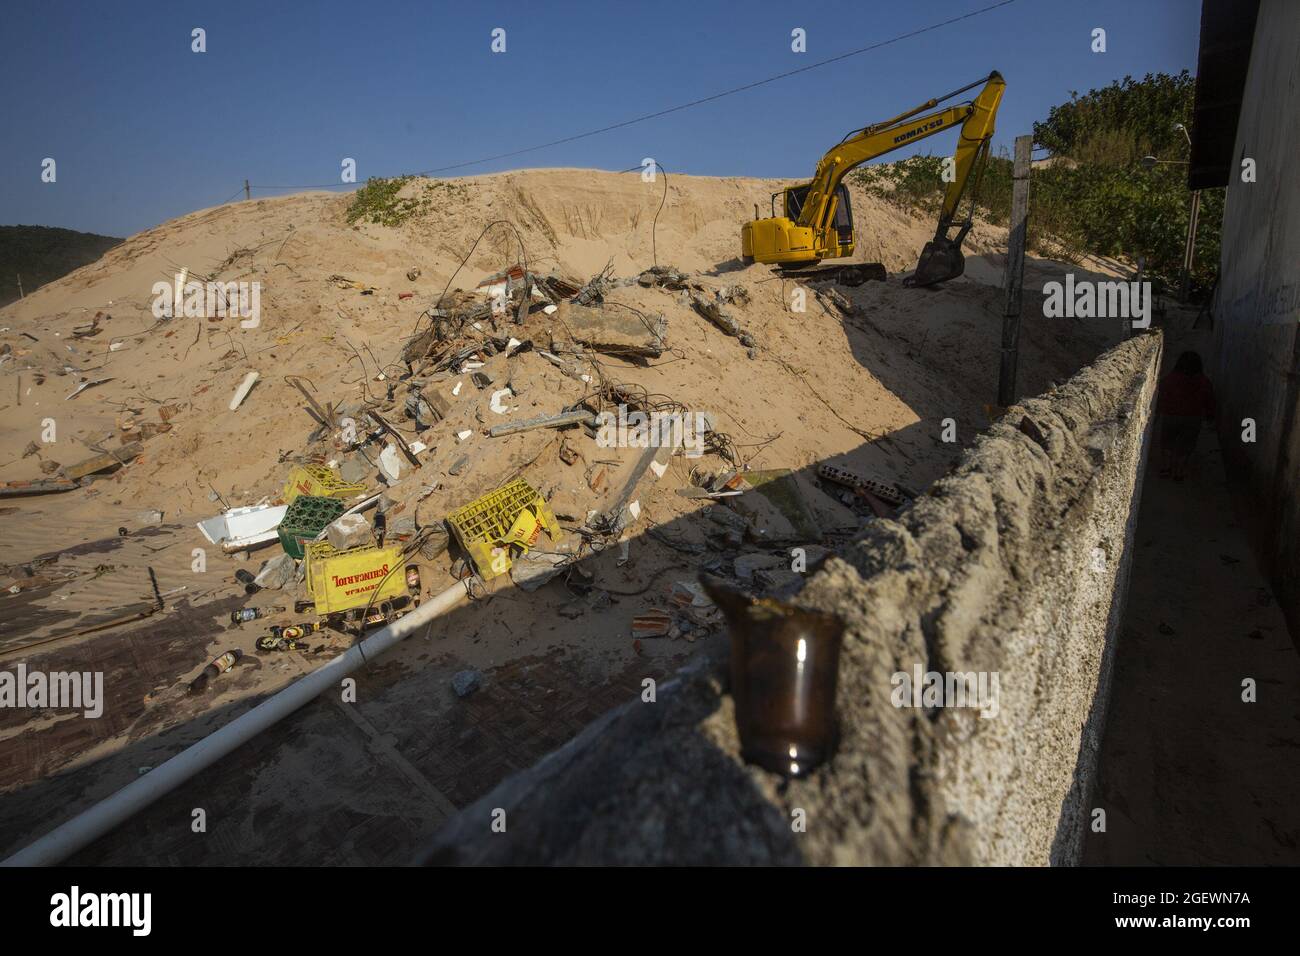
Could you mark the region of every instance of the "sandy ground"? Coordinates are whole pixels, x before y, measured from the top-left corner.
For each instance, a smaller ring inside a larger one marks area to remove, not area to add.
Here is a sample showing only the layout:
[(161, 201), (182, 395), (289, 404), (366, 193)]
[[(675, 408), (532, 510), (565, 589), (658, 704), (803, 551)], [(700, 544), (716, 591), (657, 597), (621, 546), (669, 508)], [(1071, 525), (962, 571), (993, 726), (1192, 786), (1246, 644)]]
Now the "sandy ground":
[[(968, 276), (936, 289), (907, 289), (901, 284), (933, 224), (861, 194), (853, 196), (861, 261), (884, 262), (890, 279), (838, 290), (853, 307), (848, 315), (811, 293), (804, 313), (791, 311), (795, 283), (738, 260), (739, 226), (780, 182), (679, 176), (644, 184), (637, 175), (580, 170), (535, 170), (408, 187), (433, 199), (428, 213), (400, 227), (345, 224), (346, 197), (308, 194), (202, 210), (130, 238), (102, 259), (0, 311), (0, 343), (12, 348), (0, 374), (0, 480), (40, 479), (42, 460), (68, 465), (116, 444), (127, 421), (158, 422), (160, 406), (178, 406), (169, 431), (146, 439), (143, 456), (112, 476), (63, 495), (0, 500), (0, 584), (27, 581), (21, 594), (0, 596), (0, 664), (107, 670), (109, 708), (92, 730), (61, 715), (0, 714), (0, 782), (12, 811), (0, 847), (19, 845), (43, 827), (51, 788), (67, 799), (70, 813), (348, 645), (345, 635), (327, 636), (298, 662), (250, 653), (261, 627), (231, 628), (229, 612), (246, 604), (288, 604), (286, 592), (245, 597), (232, 575), (275, 552), (255, 552), (245, 565), (206, 546), (206, 570), (194, 570), (193, 549), (206, 545), (193, 523), (230, 506), (276, 499), (294, 458), (307, 452), (314, 423), (284, 375), (303, 375), (321, 402), (382, 401), (406, 336), (445, 287), (466, 289), (517, 260), (582, 281), (609, 265), (621, 279), (657, 263), (682, 269), (707, 290), (740, 284), (749, 300), (730, 309), (755, 342), (752, 351), (699, 316), (674, 292), (634, 285), (615, 289), (609, 299), (635, 311), (666, 317), (669, 351), (650, 362), (600, 355), (586, 366), (591, 374), (709, 413), (752, 469), (791, 468), (798, 473), (824, 533), (805, 543), (835, 545), (867, 519), (814, 474), (827, 461), (923, 490), (985, 425), (996, 392), (1004, 232), (980, 224), (968, 239)], [(643, 489), (625, 564), (611, 550), (583, 561), (596, 587), (612, 595), (610, 607), (561, 617), (575, 596), (559, 579), (531, 595), (515, 590), (456, 614), (388, 659), (373, 692), (370, 731), (346, 717), (362, 744), (357, 759), (388, 761), (394, 806), (432, 788), (458, 806), (577, 730), (584, 707), (636, 689), (639, 674), (666, 674), (709, 641), (631, 640), (632, 616), (665, 603), (667, 589), (710, 563), (727, 573), (738, 550), (717, 546), (713, 506), (679, 497), (695, 465), (719, 471), (722, 460), (673, 458), (666, 475)], [(612, 454), (566, 432), (582, 458), (566, 466), (555, 431), (490, 440), (491, 424), (559, 411), (591, 389), (536, 355), (566, 330), (536, 311), (507, 333), (533, 344), (532, 352), (490, 358), (482, 370), (494, 384), (481, 392), (460, 373), (431, 381), (452, 407), (446, 419), (418, 436), (430, 449), (390, 492), (426, 525), (518, 473), (542, 491), (569, 529), (612, 500), (635, 454)], [(1041, 283), (1067, 267), (1029, 260), (1018, 392), (1032, 395), (1069, 376), (1117, 337), (1104, 323), (1041, 319)], [(230, 319), (154, 319), (152, 287), (184, 268), (194, 277), (262, 283), (262, 325), (246, 330)], [(284, 820), (240, 824), (234, 842), (196, 852), (176, 850), (156, 820), (97, 859), (216, 861), (323, 859), (320, 842), (305, 834), (292, 852), (263, 842)], [(423, 722), (450, 727), (467, 712), (446, 684), (457, 666), (502, 676), (475, 732), (497, 728), (478, 748), (442, 738), (415, 756), (388, 738), (410, 715), (391, 706), (415, 693)], [(369, 771), (336, 753), (311, 755), (312, 742), (338, 733), (324, 703), (297, 716), (302, 732), (263, 754), (266, 791), (242, 813), (277, 804), (273, 792), (326, 763), (340, 779)], [(153, 568), (168, 608), (144, 623), (81, 637), (60, 637), (152, 593), (146, 568)], [(204, 698), (185, 698), (178, 690), (214, 655), (233, 646), (249, 657)], [(574, 700), (550, 725), (513, 739), (496, 725), (507, 724), (556, 692)], [(421, 568), (426, 593), (452, 583), (445, 557)], [(249, 370), (261, 378), (237, 411), (227, 405)], [(516, 393), (499, 416), (487, 399), (505, 381)], [(384, 413), (413, 439), (398, 393)], [(340, 856), (342, 861), (393, 861), (394, 851)], [(591, 475), (608, 459), (608, 488), (593, 492)], [(539, 668), (537, 695), (518, 674), (525, 666)], [(394, 811), (413, 834), (432, 822)], [(68, 399), (79, 380), (110, 379)], [(946, 418), (956, 424), (957, 442), (940, 440)], [(161, 527), (141, 520), (147, 508), (164, 512)], [(78, 336), (100, 311), (99, 333)], [(41, 442), (52, 420), (58, 440)], [(458, 783), (456, 767), (475, 767)]]

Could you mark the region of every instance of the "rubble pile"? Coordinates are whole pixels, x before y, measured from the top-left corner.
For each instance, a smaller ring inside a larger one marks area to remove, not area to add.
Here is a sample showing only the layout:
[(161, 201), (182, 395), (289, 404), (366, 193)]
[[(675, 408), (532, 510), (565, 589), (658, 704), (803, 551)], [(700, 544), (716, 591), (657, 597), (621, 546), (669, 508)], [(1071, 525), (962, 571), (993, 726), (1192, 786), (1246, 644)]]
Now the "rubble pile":
[[(354, 634), (400, 617), (430, 594), (460, 580), (473, 592), (502, 577), (529, 596), (544, 587), (563, 589), (555, 614), (563, 619), (632, 613), (626, 635), (638, 653), (649, 639), (694, 641), (721, 628), (722, 614), (695, 580), (699, 572), (728, 577), (743, 591), (780, 597), (797, 591), (806, 573), (872, 514), (891, 513), (906, 497), (887, 481), (828, 472), (825, 484), (785, 469), (756, 469), (706, 410), (637, 384), (634, 370), (674, 355), (668, 316), (619, 299), (621, 289), (654, 289), (754, 351), (757, 346), (741, 324), (751, 296), (742, 284), (716, 284), (666, 265), (620, 279), (608, 266), (584, 282), (553, 272), (543, 275), (518, 265), (483, 279), (474, 290), (448, 290), (421, 313), (416, 328), (400, 345), (400, 362), (369, 376), (356, 395), (320, 395), (299, 375), (286, 378), (306, 402), (301, 434), (278, 462), (286, 477), (280, 496), (231, 507), (198, 523), (202, 536), (231, 555), (262, 558), (259, 570), (231, 583), (259, 603), (258, 592), (284, 592), (285, 605), (269, 609), (271, 633), (258, 639), (258, 653), (329, 647), (330, 635)], [(690, 559), (673, 577), (657, 573), (639, 590), (621, 587), (635, 573), (634, 549), (658, 548)], [(122, 428), (120, 452), (100, 457), (105, 468), (128, 464), (143, 424), (133, 419)], [(231, 618), (239, 626), (267, 616), (252, 608)], [(613, 554), (614, 580), (596, 559)]]
[[(10, 305), (0, 326), (0, 434), (9, 449), (0, 505), (36, 513), (53, 550), (82, 540), (87, 526), (128, 541), (160, 535), (138, 558), (175, 580), (155, 593), (141, 567), (141, 614), (169, 613), (168, 594), (265, 610), (229, 631), (203, 631), (210, 661), (235, 641), (247, 653), (336, 647), (455, 584), (529, 604), (534, 649), (562, 644), (658, 654), (661, 641), (693, 642), (721, 628), (717, 607), (691, 588), (707, 572), (752, 595), (789, 596), (820, 559), (875, 518), (893, 514), (956, 459), (937, 423), (953, 418), (963, 442), (978, 430), (997, 359), (996, 330), (979, 326), (997, 307), (997, 290), (959, 284), (918, 295), (866, 263), (790, 275), (734, 260), (735, 224), (772, 183), (691, 178), (671, 188), (656, 245), (677, 260), (653, 265), (646, 194), (630, 176), (549, 171), (469, 180), (454, 202), (409, 227), (339, 226), (343, 198), (302, 196), (200, 212), (128, 240), (97, 264)], [(183, 267), (162, 303), (196, 282), (261, 281), (261, 320), (180, 310), (165, 314), (143, 293), (176, 263), (212, 263), (210, 276)], [(1026, 331), (1024, 376), (1031, 389), (1072, 370), (1087, 351), (1063, 340), (1080, 330)], [(41, 541), (0, 565), (0, 586), (23, 597), (69, 575)], [(909, 262), (932, 228), (884, 208), (875, 211), (890, 269)], [(458, 652), (482, 640), (501, 653), (527, 654), (529, 646), (486, 611), (481, 635), (458, 637)], [(477, 532), (451, 520), (475, 505), (494, 516)], [(170, 560), (198, 549), (208, 554), (207, 578), (192, 578), (189, 561)], [(522, 480), (531, 495), (494, 512), (504, 491)], [(577, 215), (575, 180), (602, 204)]]

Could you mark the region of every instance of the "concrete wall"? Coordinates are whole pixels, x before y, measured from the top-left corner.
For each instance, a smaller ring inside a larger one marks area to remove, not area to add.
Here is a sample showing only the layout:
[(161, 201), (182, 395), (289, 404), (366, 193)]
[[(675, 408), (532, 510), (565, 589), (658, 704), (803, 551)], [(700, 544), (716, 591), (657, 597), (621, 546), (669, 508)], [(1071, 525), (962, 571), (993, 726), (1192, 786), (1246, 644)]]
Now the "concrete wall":
[[(1300, 632), (1300, 503), (1295, 492), (1300, 480), (1300, 428), (1297, 423), (1300, 389), (1300, 177), (1297, 167), (1300, 147), (1300, 5), (1288, 0), (1264, 0), (1260, 7), (1236, 140), (1236, 168), (1229, 181), (1223, 225), (1220, 276), (1215, 312), (1217, 360), (1212, 373), (1220, 401), (1220, 430), (1226, 461), (1247, 490), (1261, 560), (1277, 589), (1293, 635)], [(1257, 178), (1252, 184), (1241, 182), (1241, 159), (1255, 159)], [(1249, 418), (1256, 422), (1257, 440), (1253, 444), (1242, 441), (1242, 420)]]
[[(530, 770), (516, 775), (445, 824), (427, 858), (434, 863), (577, 863), (1072, 864), (1079, 860), (1126, 583), (1161, 340), (1153, 334), (1126, 341), (1049, 394), (1015, 406), (965, 453), (961, 464), (895, 520), (880, 520), (812, 576), (795, 603), (834, 610), (847, 624), (838, 698), (842, 737), (835, 757), (807, 779), (789, 783), (741, 762), (723, 661), (703, 662), (660, 690), (657, 703), (632, 702), (608, 714)], [(918, 666), (924, 671), (997, 672), (999, 712), (986, 720), (972, 709), (895, 707), (892, 676)], [(504, 810), (505, 832), (492, 831), (493, 812)], [(803, 810), (807, 830), (796, 833), (797, 810)]]

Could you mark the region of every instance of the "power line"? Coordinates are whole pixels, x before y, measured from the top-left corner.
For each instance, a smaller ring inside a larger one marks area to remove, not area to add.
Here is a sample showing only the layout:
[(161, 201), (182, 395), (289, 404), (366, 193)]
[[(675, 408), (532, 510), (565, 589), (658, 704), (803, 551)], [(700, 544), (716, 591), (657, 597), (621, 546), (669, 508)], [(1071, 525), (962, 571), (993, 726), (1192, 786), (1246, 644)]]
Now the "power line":
[[(964, 21), (1009, 5), (1017, 0), (1000, 0), (985, 7), (892, 37), (888, 39), (804, 66), (687, 102), (595, 129), (529, 147), (422, 171), (414, 175), (426, 176), (514, 157), (602, 134), (689, 109), (854, 57)], [(253, 186), (256, 190), (333, 188), (352, 184), (336, 183), (296, 186)]]
[(668, 108), (593, 130), (535, 146), (420, 172), (416, 175), (427, 175), (512, 157), (593, 136), (671, 114), (813, 70), (935, 30), (1011, 4), (1017, 0), (1002, 0), (986, 7), (864, 47), (802, 67)]

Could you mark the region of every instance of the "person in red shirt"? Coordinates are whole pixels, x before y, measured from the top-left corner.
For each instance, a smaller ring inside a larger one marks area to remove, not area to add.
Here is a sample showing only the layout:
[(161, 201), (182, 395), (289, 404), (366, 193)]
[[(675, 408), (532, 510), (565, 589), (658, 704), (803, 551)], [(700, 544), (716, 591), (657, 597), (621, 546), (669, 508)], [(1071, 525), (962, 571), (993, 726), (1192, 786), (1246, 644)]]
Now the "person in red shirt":
[(1184, 351), (1178, 357), (1174, 370), (1160, 382), (1156, 409), (1160, 420), (1160, 478), (1171, 477), (1176, 481), (1182, 481), (1186, 476), (1188, 464), (1195, 450), (1202, 422), (1213, 419), (1215, 412), (1215, 401), (1212, 383), (1204, 373), (1201, 357), (1195, 351)]

